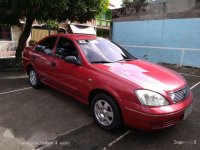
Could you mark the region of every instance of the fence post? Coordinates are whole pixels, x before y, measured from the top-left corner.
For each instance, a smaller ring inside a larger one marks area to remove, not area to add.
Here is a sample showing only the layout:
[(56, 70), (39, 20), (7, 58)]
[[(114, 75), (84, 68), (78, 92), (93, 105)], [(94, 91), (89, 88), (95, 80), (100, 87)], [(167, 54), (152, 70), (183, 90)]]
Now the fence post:
[(183, 61), (185, 49), (182, 49), (181, 61), (180, 66), (181, 68), (183, 65)]

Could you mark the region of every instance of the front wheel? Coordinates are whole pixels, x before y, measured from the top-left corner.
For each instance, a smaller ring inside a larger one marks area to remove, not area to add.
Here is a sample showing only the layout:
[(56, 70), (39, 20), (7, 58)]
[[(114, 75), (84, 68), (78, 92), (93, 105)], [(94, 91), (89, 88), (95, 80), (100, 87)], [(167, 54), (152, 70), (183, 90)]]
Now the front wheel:
[(102, 128), (106, 130), (114, 130), (120, 127), (121, 123), (121, 118), (120, 111), (114, 99), (109, 96), (106, 94), (97, 94), (92, 100), (91, 107), (91, 111), (94, 119), (97, 124), (98, 125)]
[(37, 76), (37, 73), (36, 72), (32, 67), (29, 71), (29, 82), (30, 84), (33, 88), (37, 88), (36, 89), (41, 87), (41, 83)]

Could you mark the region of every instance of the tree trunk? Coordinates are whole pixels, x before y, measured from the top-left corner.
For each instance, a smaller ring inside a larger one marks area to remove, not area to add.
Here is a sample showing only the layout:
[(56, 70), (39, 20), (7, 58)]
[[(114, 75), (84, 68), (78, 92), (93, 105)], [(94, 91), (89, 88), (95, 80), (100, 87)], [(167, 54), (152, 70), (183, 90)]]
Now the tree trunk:
[(34, 21), (34, 19), (32, 18), (27, 18), (25, 26), (21, 35), (20, 36), (18, 43), (17, 49), (16, 50), (15, 59), (15, 63), (17, 63), (19, 65), (21, 63), (22, 57), (22, 52), (24, 49), (26, 45), (26, 42), (29, 36), (30, 36), (32, 25)]

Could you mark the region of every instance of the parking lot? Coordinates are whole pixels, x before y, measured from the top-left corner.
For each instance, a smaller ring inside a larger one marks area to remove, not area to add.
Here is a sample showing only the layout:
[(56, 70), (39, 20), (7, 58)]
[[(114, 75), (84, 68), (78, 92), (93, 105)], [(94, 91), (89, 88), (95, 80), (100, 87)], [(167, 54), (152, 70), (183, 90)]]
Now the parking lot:
[(75, 149), (79, 150), (88, 149), (104, 149), (102, 150), (130, 149), (193, 149), (191, 150), (200, 149), (200, 69), (179, 67), (170, 65), (164, 65), (167, 67), (177, 71), (183, 75), (187, 81), (194, 95), (193, 110), (189, 117), (177, 125), (166, 129), (154, 132), (146, 132), (124, 126), (120, 130), (113, 132), (106, 132), (95, 125), (87, 107), (84, 105), (67, 96), (48, 87), (37, 90), (31, 88), (28, 82), (27, 75), (21, 70), (9, 70), (0, 72), (0, 150), (4, 150), (11, 149), (16, 150), (21, 149), (25, 150), (32, 149), (57, 150)]

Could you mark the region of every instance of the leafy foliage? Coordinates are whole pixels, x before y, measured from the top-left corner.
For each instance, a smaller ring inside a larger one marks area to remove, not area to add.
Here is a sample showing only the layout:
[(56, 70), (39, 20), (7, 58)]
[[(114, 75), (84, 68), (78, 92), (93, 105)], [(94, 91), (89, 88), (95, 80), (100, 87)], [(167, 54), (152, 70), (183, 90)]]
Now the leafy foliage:
[(109, 0), (75, 0), (77, 1), (71, 0), (0, 0), (0, 22), (1, 24), (18, 25), (20, 24), (20, 19), (25, 20), (26, 22), (24, 29), (20, 37), (18, 45), (16, 52), (16, 58), (21, 58), (21, 53), (25, 46), (26, 41), (30, 34), (32, 25), (34, 21), (35, 20), (39, 21), (44, 22), (44, 21), (51, 25), (57, 23), (55, 22), (60, 22), (64, 21), (68, 19), (72, 21), (85, 22), (94, 19), (96, 15), (103, 11), (107, 9), (109, 2)]
[[(68, 10), (63, 12), (59, 17), (58, 20), (59, 22), (65, 20), (65, 18), (67, 18), (72, 21), (77, 21), (82, 22), (80, 23), (96, 18), (94, 17), (104, 11), (106, 11), (107, 6), (108, 8), (109, 1), (107, 0), (77, 0), (75, 3), (73, 0), (69, 0), (71, 1), (70, 6)], [(69, 13), (70, 12), (72, 13)]]
[[(19, 19), (31, 18), (39, 20), (47, 20), (50, 16), (50, 18), (54, 18), (59, 14), (57, 13), (61, 13), (60, 9), (61, 10), (67, 9), (68, 5), (68, 1), (62, 0), (56, 0), (58, 1), (50, 0), (47, 1), (43, 0), (1, 0), (0, 3), (0, 8), (1, 6), (0, 12), (1, 16), (0, 17), (0, 22), (3, 23), (14, 25), (19, 24)], [(50, 13), (48, 12), (52, 12), (53, 11), (55, 12), (53, 16), (51, 15), (49, 16)]]
[(77, 20), (81, 22), (84, 22), (95, 18), (96, 15), (103, 11), (108, 7), (109, 1), (107, 0), (75, 0), (77, 1), (71, 0), (20, 0), (1, 0), (0, 3), (0, 22), (3, 23), (8, 24), (15, 25), (19, 23), (19, 19), (23, 19), (29, 17), (31, 17), (39, 21), (46, 21), (50, 19), (52, 20), (56, 20), (60, 22), (65, 20), (68, 19), (72, 21)]
[(38, 42), (35, 40), (31, 39), (29, 42), (29, 46), (33, 46)]

